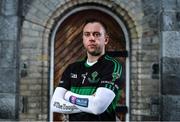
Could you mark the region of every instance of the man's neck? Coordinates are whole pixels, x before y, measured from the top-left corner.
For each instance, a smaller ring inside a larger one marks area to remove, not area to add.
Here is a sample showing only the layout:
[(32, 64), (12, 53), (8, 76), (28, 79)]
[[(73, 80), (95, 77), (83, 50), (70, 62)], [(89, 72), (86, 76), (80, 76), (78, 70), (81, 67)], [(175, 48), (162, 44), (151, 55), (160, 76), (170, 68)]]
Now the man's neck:
[(92, 55), (88, 53), (87, 56), (87, 58), (88, 62), (92, 62), (90, 63), (97, 61), (103, 54), (96, 56), (92, 56)]

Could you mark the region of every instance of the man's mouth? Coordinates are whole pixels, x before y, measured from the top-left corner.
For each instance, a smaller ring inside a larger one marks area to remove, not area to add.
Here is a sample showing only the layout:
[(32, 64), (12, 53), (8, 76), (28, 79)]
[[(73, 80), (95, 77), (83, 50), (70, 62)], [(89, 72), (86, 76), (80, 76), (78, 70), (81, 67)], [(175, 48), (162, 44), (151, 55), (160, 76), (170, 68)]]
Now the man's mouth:
[(95, 44), (91, 44), (89, 45), (88, 46), (88, 47), (93, 48), (97, 47), (96, 46)]

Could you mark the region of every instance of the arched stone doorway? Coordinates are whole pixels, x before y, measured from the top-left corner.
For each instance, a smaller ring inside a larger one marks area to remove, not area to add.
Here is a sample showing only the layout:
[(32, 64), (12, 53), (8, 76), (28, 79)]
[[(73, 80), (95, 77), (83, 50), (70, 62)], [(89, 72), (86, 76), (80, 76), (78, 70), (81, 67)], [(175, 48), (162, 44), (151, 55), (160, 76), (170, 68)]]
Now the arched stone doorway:
[[(124, 72), (124, 84), (123, 88), (121, 92), (121, 98), (119, 101), (119, 105), (122, 106), (129, 106), (129, 97), (129, 85), (128, 88), (129, 82), (129, 78), (126, 77), (128, 73), (129, 65), (128, 59), (127, 61), (125, 56), (121, 54), (130, 48), (126, 49), (129, 45), (128, 34), (126, 29), (124, 25), (118, 16), (107, 9), (101, 6), (80, 6), (82, 7), (75, 8), (72, 10), (68, 11), (65, 15), (60, 18), (59, 17), (59, 22), (56, 26), (52, 36), (52, 40), (53, 44), (51, 44), (53, 49), (52, 51), (51, 58), (53, 61), (51, 65), (51, 69), (54, 68), (51, 71), (51, 90), (54, 90), (55, 86), (56, 88), (61, 77), (62, 73), (68, 64), (69, 64), (81, 58), (85, 55), (85, 51), (82, 44), (82, 38), (81, 34), (82, 26), (83, 21), (88, 18), (96, 18), (102, 20), (107, 24), (110, 37), (110, 41), (106, 50), (107, 51), (114, 52), (119, 55), (115, 57), (123, 64), (123, 65), (126, 70), (126, 72)], [(53, 120), (61, 120), (64, 118), (58, 114), (52, 114), (51, 112), (51, 117), (49, 117)], [(120, 115), (121, 120), (125, 120), (125, 115)]]
[[(52, 114), (49, 107), (50, 100), (54, 89), (54, 50), (55, 50), (54, 46), (56, 34), (58, 31), (58, 29), (67, 18), (76, 13), (84, 10), (91, 9), (99, 11), (105, 14), (110, 16), (122, 30), (125, 39), (126, 49), (128, 52), (129, 57), (126, 58), (126, 104), (128, 107), (127, 122), (129, 119), (129, 113), (133, 116), (134, 112), (136, 116), (136, 108), (131, 107), (129, 104), (133, 102), (139, 104), (139, 103), (134, 100), (140, 100), (136, 96), (130, 99), (129, 98), (130, 96), (129, 91), (133, 94), (138, 94), (137, 90), (133, 91), (134, 87), (138, 87), (138, 83), (133, 83), (139, 80), (135, 78), (140, 75), (138, 72), (141, 67), (139, 67), (136, 58), (138, 56), (137, 53), (142, 48), (138, 46), (141, 42), (140, 38), (142, 33), (141, 20), (143, 14), (141, 8), (137, 7), (137, 4), (140, 5), (142, 1), (131, 1), (130, 3), (127, 1), (120, 1), (94, 0), (90, 1), (74, 0), (65, 0), (67, 1), (55, 0), (52, 1), (48, 0), (34, 0), (31, 5), (27, 9), (26, 13), (24, 14), (24, 18), (22, 26), (21, 47), (20, 49), (21, 53), (20, 59), (23, 73), (29, 75), (22, 76), (20, 79), (20, 97), (22, 97), (22, 104), (24, 109), (20, 114), (20, 120), (29, 119), (30, 121), (33, 117), (38, 120), (52, 120)], [(130, 65), (132, 66), (130, 73)], [(32, 103), (35, 106), (31, 106)]]

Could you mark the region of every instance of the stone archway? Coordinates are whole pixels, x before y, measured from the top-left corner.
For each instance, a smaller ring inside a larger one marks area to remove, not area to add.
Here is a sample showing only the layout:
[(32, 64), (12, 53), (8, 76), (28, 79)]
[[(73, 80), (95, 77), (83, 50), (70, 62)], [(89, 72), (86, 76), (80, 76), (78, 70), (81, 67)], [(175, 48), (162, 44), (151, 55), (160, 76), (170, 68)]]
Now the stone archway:
[[(27, 68), (28, 75), (21, 78), (21, 88), (20, 93), (24, 100), (30, 100), (30, 102), (38, 103), (35, 101), (31, 101), (32, 98), (36, 98), (39, 103), (36, 105), (40, 108), (32, 107), (31, 111), (36, 109), (39, 119), (44, 116), (48, 114), (48, 101), (51, 96), (52, 92), (48, 93), (48, 83), (51, 87), (51, 81), (49, 84), (49, 79), (52, 80), (48, 73), (49, 67), (53, 67), (51, 63), (55, 60), (48, 54), (54, 55), (52, 49), (50, 49), (49, 42), (50, 38), (52, 41), (53, 34), (51, 32), (57, 24), (57, 18), (62, 17), (64, 13), (72, 9), (76, 6), (79, 6), (85, 4), (91, 4), (90, 2), (81, 1), (81, 0), (73, 2), (69, 1), (66, 2), (62, 1), (52, 1), (47, 0), (43, 1), (34, 1), (25, 18), (23, 25), (21, 45), (22, 45), (21, 50), (22, 54), (21, 55), (21, 62), (24, 66), (28, 66), (22, 68)], [(136, 28), (137, 30), (136, 22), (131, 18), (133, 17), (138, 19), (137, 16), (130, 11), (125, 10), (135, 6), (133, 4), (129, 5), (124, 2), (120, 3), (116, 2), (109, 2), (104, 0), (96, 1), (95, 0), (91, 3), (93, 4), (102, 5), (116, 12), (122, 18), (125, 23), (126, 21), (126, 27), (129, 31), (129, 35), (124, 35), (132, 41), (137, 41), (140, 33), (137, 33)], [(34, 85), (36, 85), (37, 90), (34, 90)], [(130, 50), (130, 44), (128, 44), (128, 50)], [(34, 47), (29, 47), (29, 45), (34, 45)], [(138, 31), (142, 30), (139, 26)], [(123, 8), (122, 6), (126, 7), (126, 9)], [(30, 89), (26, 89), (27, 86)], [(137, 48), (133, 50), (138, 50)]]
[[(115, 53), (120, 52), (126, 51), (126, 43), (123, 30), (122, 29), (119, 23), (113, 18), (113, 14), (109, 12), (104, 8), (101, 6), (83, 6), (75, 8), (68, 13), (70, 13), (59, 26), (55, 26), (58, 28), (56, 32), (52, 32), (56, 34), (52, 42), (54, 41), (54, 47), (50, 47), (55, 49), (54, 50), (54, 63), (53, 65), (54, 73), (52, 72), (54, 76), (52, 81), (50, 82), (53, 82), (53, 86), (51, 86), (53, 90), (58, 86), (59, 82), (59, 81), (64, 70), (69, 64), (74, 62), (83, 57), (86, 55), (82, 42), (82, 37), (81, 30), (82, 32), (83, 21), (89, 18), (95, 18), (104, 21), (108, 28), (108, 32), (110, 36), (110, 40), (109, 43), (106, 48), (106, 51), (117, 52)], [(123, 87), (121, 93), (124, 93), (119, 97), (121, 98), (119, 102), (119, 108), (125, 107), (126, 105), (125, 90), (126, 92), (125, 81), (125, 73), (123, 73), (124, 80), (123, 81)], [(125, 68), (126, 57), (122, 55), (120, 57), (120, 55), (116, 57), (122, 64)], [(59, 114), (54, 114), (54, 120), (57, 121), (61, 120), (61, 118), (59, 118)], [(121, 118), (125, 119), (125, 112), (120, 112), (119, 113), (120, 116), (120, 113), (123, 115)], [(62, 17), (59, 21), (61, 22)]]

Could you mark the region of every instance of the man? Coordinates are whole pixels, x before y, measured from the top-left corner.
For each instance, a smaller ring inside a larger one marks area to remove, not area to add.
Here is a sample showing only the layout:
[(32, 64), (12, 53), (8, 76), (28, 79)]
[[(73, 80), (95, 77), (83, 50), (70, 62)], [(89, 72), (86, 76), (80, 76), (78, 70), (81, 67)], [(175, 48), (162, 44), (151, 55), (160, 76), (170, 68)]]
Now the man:
[(122, 76), (122, 67), (120, 63), (111, 57), (105, 54), (105, 47), (108, 43), (109, 37), (107, 33), (107, 29), (104, 23), (98, 20), (89, 20), (84, 24), (83, 31), (83, 44), (87, 52), (87, 56), (84, 60), (80, 61), (74, 63), (69, 65), (64, 72), (61, 79), (58, 87), (56, 88), (52, 98), (51, 104), (51, 108), (53, 112), (57, 112), (67, 114), (69, 114), (69, 120), (72, 121), (116, 121), (115, 110), (116, 106), (119, 95), (120, 87)]

